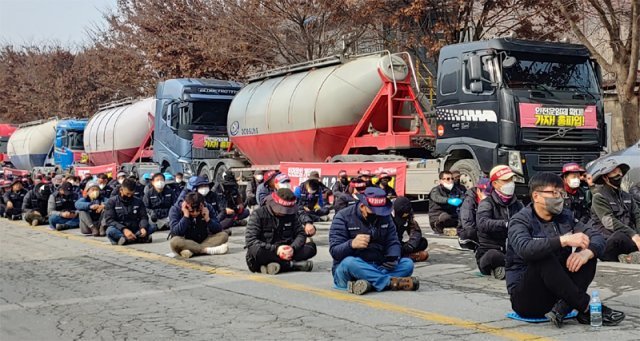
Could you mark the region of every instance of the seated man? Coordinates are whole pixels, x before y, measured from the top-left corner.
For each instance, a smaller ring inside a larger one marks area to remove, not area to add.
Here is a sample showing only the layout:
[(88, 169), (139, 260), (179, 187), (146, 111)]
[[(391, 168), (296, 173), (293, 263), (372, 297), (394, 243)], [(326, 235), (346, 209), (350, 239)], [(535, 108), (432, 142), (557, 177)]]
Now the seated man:
[(586, 171), (576, 163), (568, 163), (563, 165), (562, 171), (562, 175), (564, 183), (564, 188), (566, 193), (565, 198), (565, 206), (574, 214), (574, 218), (585, 224), (590, 220), (591, 212), (591, 192), (587, 189), (585, 190), (581, 185), (581, 177)]
[(50, 228), (60, 231), (79, 227), (79, 220), (78, 213), (75, 207), (75, 203), (77, 199), (77, 195), (73, 191), (72, 184), (68, 182), (63, 182), (56, 192), (50, 195), (48, 203), (48, 211)]
[(280, 173), (276, 171), (267, 171), (263, 177), (263, 182), (258, 185), (256, 192), (257, 201), (259, 206), (263, 206), (266, 200), (272, 193), (276, 191), (275, 177)]
[(143, 202), (146, 208), (149, 219), (154, 230), (164, 230), (169, 229), (169, 211), (178, 198), (173, 189), (165, 185), (165, 175), (161, 173), (157, 173), (152, 176), (152, 180), (151, 182), (152, 188), (144, 193), (143, 198)]
[(462, 199), (464, 192), (460, 191), (458, 187), (454, 186), (452, 173), (448, 171), (441, 171), (439, 175), (440, 184), (432, 189), (429, 195), (429, 223), (433, 231), (437, 234), (443, 234), (444, 228), (456, 228), (460, 223), (458, 217), (458, 208), (462, 203)]
[(378, 175), (378, 187), (382, 188), (386, 192), (389, 199), (393, 199), (397, 197), (397, 194), (395, 190), (390, 184), (392, 180), (392, 176), (390, 174), (386, 173), (383, 172)]
[(490, 194), (479, 203), (476, 218), (479, 244), (476, 253), (476, 259), (478, 267), (481, 273), (485, 275), (490, 274), (496, 278), (501, 280), (505, 278), (505, 249), (509, 219), (522, 209), (523, 205), (514, 194), (515, 190), (515, 184), (513, 180), (514, 174), (510, 167), (505, 165), (498, 165), (493, 168), (490, 173), (490, 178), (492, 189)]
[(263, 183), (263, 174), (258, 172), (257, 171), (247, 185), (245, 193), (246, 197), (245, 202), (245, 206), (248, 207), (257, 206), (257, 189), (259, 185)]
[[(415, 262), (427, 261), (429, 255), (427, 251), (428, 243), (426, 239), (422, 235), (420, 227), (414, 218), (414, 215), (410, 200), (405, 197), (398, 197), (393, 204), (393, 218), (397, 231), (398, 239), (401, 244), (401, 256), (410, 258)], [(403, 236), (405, 231), (409, 237), (409, 241), (403, 242)]]
[(334, 195), (336, 195), (339, 193), (349, 193), (349, 189), (350, 181), (346, 170), (340, 170), (338, 174), (338, 176), (337, 181), (333, 184), (334, 185), (330, 188)]
[(135, 180), (127, 177), (120, 186), (118, 195), (112, 197), (106, 202), (104, 217), (106, 226), (108, 226), (106, 233), (108, 238), (113, 245), (122, 245), (134, 243), (151, 243), (153, 230), (149, 225), (145, 207), (141, 199), (134, 197), (134, 192), (137, 186)]
[(213, 191), (218, 195), (220, 207), (221, 209), (218, 215), (218, 219), (223, 230), (227, 231), (234, 226), (243, 226), (247, 223), (245, 219), (249, 216), (249, 210), (245, 209), (244, 202), (240, 193), (238, 184), (234, 174), (230, 172), (226, 172), (223, 177), (223, 181), (216, 185)]
[(295, 189), (294, 194), (298, 198), (297, 202), (302, 216), (307, 217), (313, 222), (324, 221), (328, 221), (328, 216), (330, 208), (327, 204), (323, 195), (322, 188), (320, 181), (314, 178), (306, 181), (301, 184)]
[(360, 201), (359, 200), (358, 194), (363, 194), (366, 188), (366, 183), (362, 180), (358, 178), (352, 178), (349, 187), (349, 193), (337, 192), (334, 193), (334, 205), (335, 215), (343, 209)]
[(313, 262), (308, 260), (317, 254), (316, 246), (307, 236), (297, 213), (296, 199), (290, 189), (282, 188), (265, 199), (264, 205), (251, 213), (245, 234), (246, 262), (250, 271), (273, 275), (286, 271), (313, 271)]
[(391, 216), (392, 206), (383, 189), (372, 187), (368, 187), (360, 198), (359, 203), (348, 207), (340, 211), (334, 218), (331, 225), (329, 235), (330, 253), (333, 259), (333, 265), (332, 270), (335, 286), (340, 289), (344, 289), (353, 294), (362, 295), (374, 289), (378, 291), (389, 290), (417, 290), (419, 286), (419, 280), (415, 277), (409, 277), (413, 272), (413, 260), (401, 257), (401, 247), (393, 220)]
[(373, 183), (372, 182), (372, 173), (370, 170), (360, 169), (358, 172), (358, 178), (366, 183), (366, 187), (374, 187)]
[(4, 193), (3, 197), (5, 206), (6, 206), (4, 214), (5, 217), (12, 220), (17, 220), (22, 219), (22, 207), (24, 199), (28, 192), (24, 188), (23, 184), (20, 178), (16, 178), (16, 179), (12, 181), (10, 190)]
[[(604, 239), (595, 229), (574, 220), (571, 212), (564, 207), (562, 179), (555, 174), (544, 172), (535, 175), (530, 179), (529, 186), (532, 203), (513, 216), (509, 224), (506, 260), (506, 271), (507, 287), (513, 310), (522, 317), (531, 318), (547, 317), (558, 327), (562, 326), (564, 316), (575, 308), (578, 312), (577, 321), (585, 325), (590, 323), (589, 305), (590, 297), (587, 290), (595, 275), (597, 258), (604, 251), (605, 245)], [(604, 326), (616, 325), (624, 319), (624, 313), (616, 311), (602, 305), (602, 318)]]
[(102, 195), (102, 193), (97, 182), (88, 182), (85, 186), (85, 195), (75, 202), (75, 206), (78, 211), (80, 223), (80, 231), (84, 234), (90, 234), (95, 237), (100, 236), (106, 236), (106, 228), (103, 217), (105, 210), (105, 204), (108, 199)]
[(169, 214), (171, 233), (170, 247), (173, 252), (185, 258), (189, 258), (194, 255), (205, 254), (215, 255), (218, 254), (224, 254), (228, 252), (228, 247), (227, 243), (229, 235), (223, 231), (217, 219), (211, 215), (211, 207), (205, 203), (203, 196), (196, 192), (190, 192), (185, 196), (184, 200), (171, 207)]
[(623, 176), (629, 171), (630, 167), (624, 164), (611, 163), (593, 174), (593, 182), (602, 185), (593, 196), (592, 211), (592, 221), (593, 227), (599, 230), (606, 240), (606, 248), (600, 256), (601, 261), (618, 261), (624, 263), (640, 264), (640, 209), (630, 194), (624, 191), (620, 187)]
[(489, 184), (489, 178), (483, 177), (478, 180), (476, 185), (466, 191), (465, 197), (460, 209), (460, 224), (457, 233), (460, 247), (471, 250), (476, 251), (478, 244), (478, 240), (476, 218), (477, 209), (479, 204), (487, 195), (487, 188)]
[(96, 181), (98, 184), (100, 190), (103, 197), (108, 198), (113, 194), (111, 193), (117, 194), (118, 189), (119, 185), (115, 185), (117, 186), (113, 188), (109, 187), (110, 179), (107, 174), (101, 173), (96, 176)]
[(39, 182), (33, 189), (28, 192), (23, 201), (22, 208), (22, 214), (25, 221), (32, 226), (40, 225), (48, 222), (48, 204), (49, 198), (53, 191), (53, 186), (47, 182)]

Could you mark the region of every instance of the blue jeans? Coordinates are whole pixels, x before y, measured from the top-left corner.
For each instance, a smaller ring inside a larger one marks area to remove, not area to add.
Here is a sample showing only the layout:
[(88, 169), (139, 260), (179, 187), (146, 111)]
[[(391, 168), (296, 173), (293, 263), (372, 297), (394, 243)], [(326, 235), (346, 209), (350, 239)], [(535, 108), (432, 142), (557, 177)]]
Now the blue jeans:
[(77, 215), (74, 219), (64, 218), (59, 215), (51, 215), (49, 218), (49, 223), (51, 228), (55, 229), (56, 225), (59, 224), (64, 224), (70, 227), (71, 228), (77, 228), (79, 225), (79, 218)]
[[(117, 244), (120, 238), (124, 237), (124, 233), (120, 230), (113, 226), (109, 226), (106, 231), (106, 234), (108, 238), (113, 245)], [(149, 225), (146, 229), (147, 233), (147, 237), (151, 235), (155, 230), (153, 226)], [(134, 229), (132, 228), (128, 228), (132, 233), (136, 234), (139, 230), (139, 228)], [(137, 240), (131, 241), (127, 240), (127, 244), (129, 244), (139, 242), (139, 237)]]
[(339, 289), (347, 289), (347, 281), (355, 281), (361, 279), (366, 280), (372, 284), (376, 291), (382, 291), (389, 286), (391, 277), (405, 277), (412, 276), (414, 265), (412, 260), (408, 258), (401, 258), (394, 270), (390, 271), (376, 264), (367, 262), (360, 258), (349, 256), (342, 260), (335, 269), (334, 275), (334, 285)]

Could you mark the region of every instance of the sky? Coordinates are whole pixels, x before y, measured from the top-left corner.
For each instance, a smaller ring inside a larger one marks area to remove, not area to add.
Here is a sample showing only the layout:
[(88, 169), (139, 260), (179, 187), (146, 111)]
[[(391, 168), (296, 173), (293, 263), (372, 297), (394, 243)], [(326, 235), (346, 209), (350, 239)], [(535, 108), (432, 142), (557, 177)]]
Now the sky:
[(88, 42), (86, 30), (96, 24), (104, 27), (105, 23), (102, 17), (102, 12), (115, 9), (117, 0), (0, 0), (0, 45), (43, 45), (53, 41), (65, 47), (73, 48)]

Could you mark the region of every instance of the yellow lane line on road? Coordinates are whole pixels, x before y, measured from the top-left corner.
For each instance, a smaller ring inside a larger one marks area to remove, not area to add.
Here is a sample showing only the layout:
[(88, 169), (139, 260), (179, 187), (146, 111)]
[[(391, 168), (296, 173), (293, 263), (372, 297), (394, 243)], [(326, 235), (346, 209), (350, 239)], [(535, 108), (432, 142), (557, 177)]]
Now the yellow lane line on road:
[(471, 330), (512, 340), (550, 340), (546, 337), (538, 335), (519, 332), (502, 328), (489, 326), (484, 324), (441, 314), (410, 308), (361, 296), (352, 295), (341, 291), (322, 289), (300, 284), (288, 282), (275, 277), (242, 273), (224, 268), (218, 268), (177, 258), (171, 258), (166, 256), (128, 247), (110, 245), (105, 242), (83, 236), (70, 234), (37, 227), (33, 227), (25, 224), (21, 224), (17, 226), (25, 227), (34, 231), (41, 232), (105, 249), (134, 257), (160, 262), (179, 267), (222, 276), (272, 285), (282, 288), (311, 294), (321, 297), (340, 301), (360, 304), (372, 308), (383, 311), (393, 312), (435, 323), (452, 326), (458, 328)]

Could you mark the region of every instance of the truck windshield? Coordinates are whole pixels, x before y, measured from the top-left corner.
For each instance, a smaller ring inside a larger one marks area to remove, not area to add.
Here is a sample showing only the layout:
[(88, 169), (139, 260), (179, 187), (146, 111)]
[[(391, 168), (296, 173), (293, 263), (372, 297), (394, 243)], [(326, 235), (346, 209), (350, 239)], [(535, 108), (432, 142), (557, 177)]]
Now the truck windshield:
[(74, 150), (84, 150), (83, 133), (82, 131), (68, 131), (67, 133), (66, 140), (66, 144), (67, 148)]
[(513, 66), (503, 68), (503, 78), (507, 86), (511, 88), (542, 88), (548, 91), (553, 91), (578, 90), (583, 92), (598, 93), (597, 83), (594, 70), (588, 59), (584, 58), (566, 57), (546, 55), (542, 55), (538, 56), (530, 54), (513, 54), (517, 61)]
[(192, 102), (192, 111), (190, 117), (190, 121), (187, 125), (196, 126), (223, 127), (226, 127), (228, 110), (231, 103), (230, 99), (222, 101), (200, 101)]

